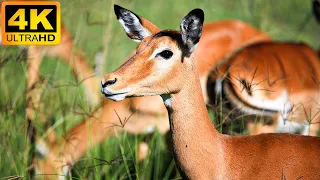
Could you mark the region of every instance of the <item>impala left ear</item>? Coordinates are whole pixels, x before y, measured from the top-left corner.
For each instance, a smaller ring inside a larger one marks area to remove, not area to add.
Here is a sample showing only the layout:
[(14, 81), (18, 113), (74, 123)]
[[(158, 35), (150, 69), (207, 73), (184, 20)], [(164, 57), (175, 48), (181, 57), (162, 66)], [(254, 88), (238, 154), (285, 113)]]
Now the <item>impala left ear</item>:
[(142, 41), (145, 38), (152, 35), (157, 33), (161, 30), (156, 26), (146, 19), (136, 14), (129, 10), (117, 5), (114, 5), (114, 11), (116, 16), (126, 33), (128, 37), (138, 42)]
[(182, 36), (182, 40), (185, 45), (186, 45), (189, 55), (195, 50), (196, 46), (200, 39), (202, 32), (202, 28), (204, 20), (204, 12), (200, 9), (195, 9), (188, 13), (188, 15), (183, 18), (180, 27)]

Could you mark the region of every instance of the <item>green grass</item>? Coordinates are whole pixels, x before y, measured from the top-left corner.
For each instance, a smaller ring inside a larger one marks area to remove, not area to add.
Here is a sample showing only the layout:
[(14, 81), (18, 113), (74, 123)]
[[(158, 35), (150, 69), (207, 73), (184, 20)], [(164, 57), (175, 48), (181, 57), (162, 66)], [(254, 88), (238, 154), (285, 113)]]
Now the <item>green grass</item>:
[[(269, 34), (276, 40), (297, 42), (302, 41), (315, 48), (320, 44), (320, 27), (312, 17), (303, 29), (302, 26), (311, 12), (311, 1), (293, 0), (240, 0), (236, 1), (216, 0), (210, 0), (196, 1), (192, 0), (160, 1), (136, 0), (111, 1), (105, 0), (79, 0), (75, 1), (61, 0), (63, 22), (75, 38), (75, 47), (84, 51), (84, 55), (88, 57), (90, 66), (94, 66), (94, 54), (103, 49), (106, 53), (104, 73), (109, 72), (119, 66), (137, 44), (128, 39), (113, 14), (113, 3), (117, 3), (147, 18), (161, 28), (172, 29), (178, 29), (182, 17), (194, 8), (202, 8), (206, 15), (205, 22), (227, 19), (239, 19), (249, 23)], [(167, 146), (167, 137), (156, 132), (152, 137), (145, 135), (131, 135), (123, 133), (118, 137), (113, 137), (92, 149), (75, 165), (72, 171), (72, 178), (77, 179), (170, 179), (179, 178), (171, 153)], [(11, 55), (10, 61), (0, 68), (0, 177), (6, 177), (15, 175), (26, 176), (27, 164), (27, 154), (29, 146), (26, 142), (25, 99), (26, 75), (26, 64), (24, 59), (18, 58), (19, 52), (18, 47), (0, 47), (0, 61), (5, 57)], [(86, 117), (82, 115), (74, 115), (71, 111), (75, 104), (90, 109), (85, 99), (82, 87), (54, 88), (57, 83), (70, 81), (76, 82), (72, 72), (63, 62), (53, 58), (45, 57), (40, 70), (42, 76), (48, 81), (44, 88), (43, 99), (41, 110), (45, 112), (46, 118), (54, 123), (62, 119), (62, 123), (56, 129), (58, 136), (62, 136), (71, 127)], [(147, 159), (139, 163), (136, 160), (137, 143), (147, 138), (151, 151)], [(47, 129), (38, 116), (35, 123), (38, 134), (43, 135)], [(109, 161), (118, 158), (122, 161), (113, 164), (90, 167), (102, 162), (93, 158), (97, 158)], [(91, 22), (101, 22), (96, 25), (88, 25), (85, 18), (88, 14)]]

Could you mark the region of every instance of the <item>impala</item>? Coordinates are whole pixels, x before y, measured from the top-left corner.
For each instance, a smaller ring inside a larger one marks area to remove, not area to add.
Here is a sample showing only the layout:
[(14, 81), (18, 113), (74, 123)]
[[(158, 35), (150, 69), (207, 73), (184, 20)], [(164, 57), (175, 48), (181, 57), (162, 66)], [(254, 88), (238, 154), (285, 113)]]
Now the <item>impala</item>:
[[(267, 42), (250, 45), (235, 53), (230, 57), (225, 59), (218, 67), (213, 69), (209, 76), (207, 83), (207, 87), (212, 90), (209, 94), (211, 101), (221, 100), (231, 108), (236, 108), (245, 113), (273, 116), (276, 123), (273, 124), (271, 130), (275, 129), (280, 132), (301, 132), (305, 135), (311, 135), (316, 136), (319, 128), (319, 108), (318, 101), (319, 97), (320, 63), (317, 53), (312, 49), (304, 44)], [(221, 94), (221, 98), (216, 97)]]
[[(294, 43), (259, 42), (255, 44), (251, 44), (236, 51), (229, 56), (220, 61), (220, 65), (212, 70), (209, 74), (207, 82), (208, 94), (211, 103), (218, 102), (225, 104), (230, 107), (238, 109), (242, 112), (248, 114), (256, 114), (272, 116), (274, 123), (263, 129), (258, 128), (255, 133), (268, 132), (287, 132), (294, 133), (299, 132), (304, 135), (309, 135), (316, 136), (319, 130), (320, 116), (319, 105), (320, 91), (319, 93), (320, 67), (320, 62), (318, 54), (307, 45)], [(318, 20), (319, 18), (320, 6), (319, 2), (315, 0), (313, 3), (313, 12)]]
[(196, 62), (192, 54), (200, 39), (204, 17), (203, 10), (195, 9), (182, 19), (180, 27), (181, 31), (164, 30), (153, 34), (147, 32), (140, 20), (135, 14), (115, 4), (115, 14), (126, 31), (127, 35), (132, 39), (141, 41), (136, 50), (136, 54), (132, 55), (125, 63), (116, 70), (106, 75), (102, 82), (101, 90), (105, 97), (115, 101), (120, 101), (128, 97), (161, 95), (168, 112), (175, 159), (182, 176), (187, 179), (279, 179), (283, 176), (287, 179), (297, 179), (302, 177), (306, 179), (320, 179), (320, 156), (320, 139), (315, 137), (286, 134), (266, 134), (251, 136), (230, 136), (220, 134), (211, 123), (202, 94)]

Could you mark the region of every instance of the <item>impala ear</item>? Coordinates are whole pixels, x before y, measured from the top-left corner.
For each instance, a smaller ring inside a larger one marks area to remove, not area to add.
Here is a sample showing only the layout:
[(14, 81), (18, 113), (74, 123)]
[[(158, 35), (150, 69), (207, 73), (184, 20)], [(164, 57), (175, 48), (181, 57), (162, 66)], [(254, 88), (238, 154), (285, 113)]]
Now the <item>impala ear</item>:
[(313, 5), (313, 13), (315, 16), (318, 23), (320, 23), (320, 4), (318, 0), (313, 0), (312, 7)]
[(137, 15), (129, 10), (117, 5), (114, 5), (114, 11), (116, 16), (126, 33), (128, 37), (134, 40), (139, 42), (145, 38), (153, 34), (160, 32), (160, 29), (149, 21)]
[(200, 39), (202, 33), (202, 29), (204, 18), (204, 12), (200, 9), (195, 9), (190, 12), (182, 19), (180, 27), (182, 36), (182, 40), (183, 42), (186, 46), (189, 54), (190, 54), (195, 50), (196, 46)]

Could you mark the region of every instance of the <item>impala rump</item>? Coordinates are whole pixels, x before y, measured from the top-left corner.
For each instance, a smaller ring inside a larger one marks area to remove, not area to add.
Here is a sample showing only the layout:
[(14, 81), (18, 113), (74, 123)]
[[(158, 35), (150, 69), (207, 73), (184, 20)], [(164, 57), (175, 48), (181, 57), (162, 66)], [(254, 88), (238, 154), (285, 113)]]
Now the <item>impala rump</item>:
[[(262, 42), (245, 47), (224, 60), (217, 68), (213, 69), (209, 76), (207, 81), (208, 93), (212, 103), (215, 103), (218, 94), (222, 94), (224, 103), (228, 103), (230, 107), (235, 108), (246, 114), (250, 114), (268, 116), (272, 117), (276, 115), (281, 119), (275, 121), (287, 122), (286, 121), (305, 124), (307, 120), (311, 124), (319, 122), (317, 113), (318, 101), (319, 98), (320, 62), (318, 57), (314, 50), (305, 44), (297, 43)], [(217, 92), (215, 87), (217, 86), (218, 79), (221, 79), (221, 92)], [(309, 128), (303, 125), (299, 127)], [(308, 132), (306, 131), (301, 129), (301, 131)]]

